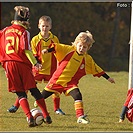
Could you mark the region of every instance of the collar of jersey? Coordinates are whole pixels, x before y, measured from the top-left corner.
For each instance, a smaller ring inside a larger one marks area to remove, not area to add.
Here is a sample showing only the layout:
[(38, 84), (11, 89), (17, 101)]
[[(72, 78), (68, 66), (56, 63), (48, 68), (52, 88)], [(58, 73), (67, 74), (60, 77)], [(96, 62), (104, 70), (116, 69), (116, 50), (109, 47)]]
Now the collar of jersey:
[(54, 38), (53, 34), (49, 31), (50, 36), (48, 37), (50, 38), (43, 38), (40, 32), (39, 34), (39, 38), (41, 41), (41, 39), (45, 41), (49, 41), (47, 40)]
[(28, 28), (21, 23), (16, 21), (12, 24), (23, 26), (21, 27), (24, 27), (26, 29)]

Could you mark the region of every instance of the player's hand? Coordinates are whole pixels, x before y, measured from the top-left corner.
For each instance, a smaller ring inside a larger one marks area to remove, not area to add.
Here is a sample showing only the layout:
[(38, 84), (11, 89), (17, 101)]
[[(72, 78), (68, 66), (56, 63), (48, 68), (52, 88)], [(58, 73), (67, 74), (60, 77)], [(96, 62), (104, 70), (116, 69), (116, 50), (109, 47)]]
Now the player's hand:
[(108, 81), (112, 83), (116, 83), (115, 82), (113, 78), (109, 78)]
[(47, 49), (43, 49), (42, 52), (42, 54), (44, 54), (48, 53), (48, 50)]
[(35, 68), (37, 71), (42, 69), (42, 65), (38, 63), (36, 63), (35, 66)]

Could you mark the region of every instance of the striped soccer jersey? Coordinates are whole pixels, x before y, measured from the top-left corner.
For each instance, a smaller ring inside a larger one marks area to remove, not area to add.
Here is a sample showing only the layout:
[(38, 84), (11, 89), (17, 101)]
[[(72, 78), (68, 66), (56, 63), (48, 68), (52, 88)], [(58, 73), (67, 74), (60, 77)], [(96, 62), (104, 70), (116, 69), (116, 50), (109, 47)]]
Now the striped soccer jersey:
[(31, 64), (29, 60), (25, 54), (25, 50), (31, 50), (30, 43), (30, 34), (27, 30), (26, 31), (24, 27), (16, 24), (14, 24), (10, 26), (5, 28), (4, 29), (0, 31), (1, 35), (0, 40), (1, 38), (0, 43), (1, 43), (0, 54), (0, 62), (11, 61), (16, 61), (24, 63), (31, 66)]
[(67, 45), (61, 44), (56, 44), (55, 47), (55, 53), (56, 57), (59, 62), (59, 65), (57, 69), (50, 80), (49, 83), (54, 84), (59, 84), (65, 87), (66, 87), (68, 83), (71, 84), (71, 83), (77, 85), (79, 81), (84, 75), (89, 74), (93, 74), (91, 75), (99, 77), (105, 73), (95, 62), (91, 56), (87, 54), (87, 53), (83, 55), (79, 55), (74, 47), (74, 46)]
[(43, 54), (40, 52), (44, 49), (45, 49), (49, 48), (53, 46), (53, 43), (59, 43), (59, 42), (58, 38), (49, 31), (49, 35), (50, 34), (49, 38), (45, 39), (42, 37), (40, 33), (32, 38), (31, 43), (31, 45), (34, 56), (38, 58), (39, 62), (40, 63), (42, 64), (42, 68), (43, 69), (39, 70), (39, 74), (48, 75), (52, 75), (54, 71), (55, 71), (57, 67), (57, 63), (56, 58), (55, 59), (54, 53)]

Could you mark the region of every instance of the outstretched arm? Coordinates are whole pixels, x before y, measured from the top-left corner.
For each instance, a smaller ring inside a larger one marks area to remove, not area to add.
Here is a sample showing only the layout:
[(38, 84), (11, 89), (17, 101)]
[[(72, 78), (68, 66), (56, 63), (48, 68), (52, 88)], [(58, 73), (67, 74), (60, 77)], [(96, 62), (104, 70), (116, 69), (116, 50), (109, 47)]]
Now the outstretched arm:
[(115, 83), (114, 79), (109, 77), (105, 72), (102, 76), (108, 80), (109, 82), (114, 83)]
[(115, 82), (113, 78), (109, 78), (108, 81), (112, 83), (116, 83)]

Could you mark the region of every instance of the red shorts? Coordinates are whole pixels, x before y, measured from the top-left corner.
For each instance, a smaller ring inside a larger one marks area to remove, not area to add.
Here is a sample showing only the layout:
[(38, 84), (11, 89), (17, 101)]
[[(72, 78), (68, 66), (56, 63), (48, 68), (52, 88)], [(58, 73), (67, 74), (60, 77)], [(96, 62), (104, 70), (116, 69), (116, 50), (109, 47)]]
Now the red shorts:
[(40, 74), (38, 70), (34, 69), (36, 68), (34, 67), (33, 66), (32, 71), (36, 82), (40, 82), (41, 84), (42, 81), (47, 82), (49, 81), (52, 75), (50, 75)]
[(5, 70), (7, 79), (8, 79), (8, 90), (11, 92), (23, 92), (32, 88), (36, 88), (36, 83), (34, 79), (34, 76), (33, 76), (31, 67), (23, 63), (14, 61), (7, 61), (9, 62), (5, 62), (3, 66)]
[(69, 92), (74, 89), (79, 87), (76, 86), (78, 85), (73, 84), (69, 84), (65, 87), (62, 86), (58, 84), (54, 84), (48, 83), (44, 89), (48, 91), (53, 92), (57, 95), (59, 95), (63, 92), (66, 96), (69, 95)]
[(48, 82), (50, 80), (51, 76), (49, 75), (40, 74), (36, 73), (34, 76), (36, 82), (43, 82), (41, 81)]

